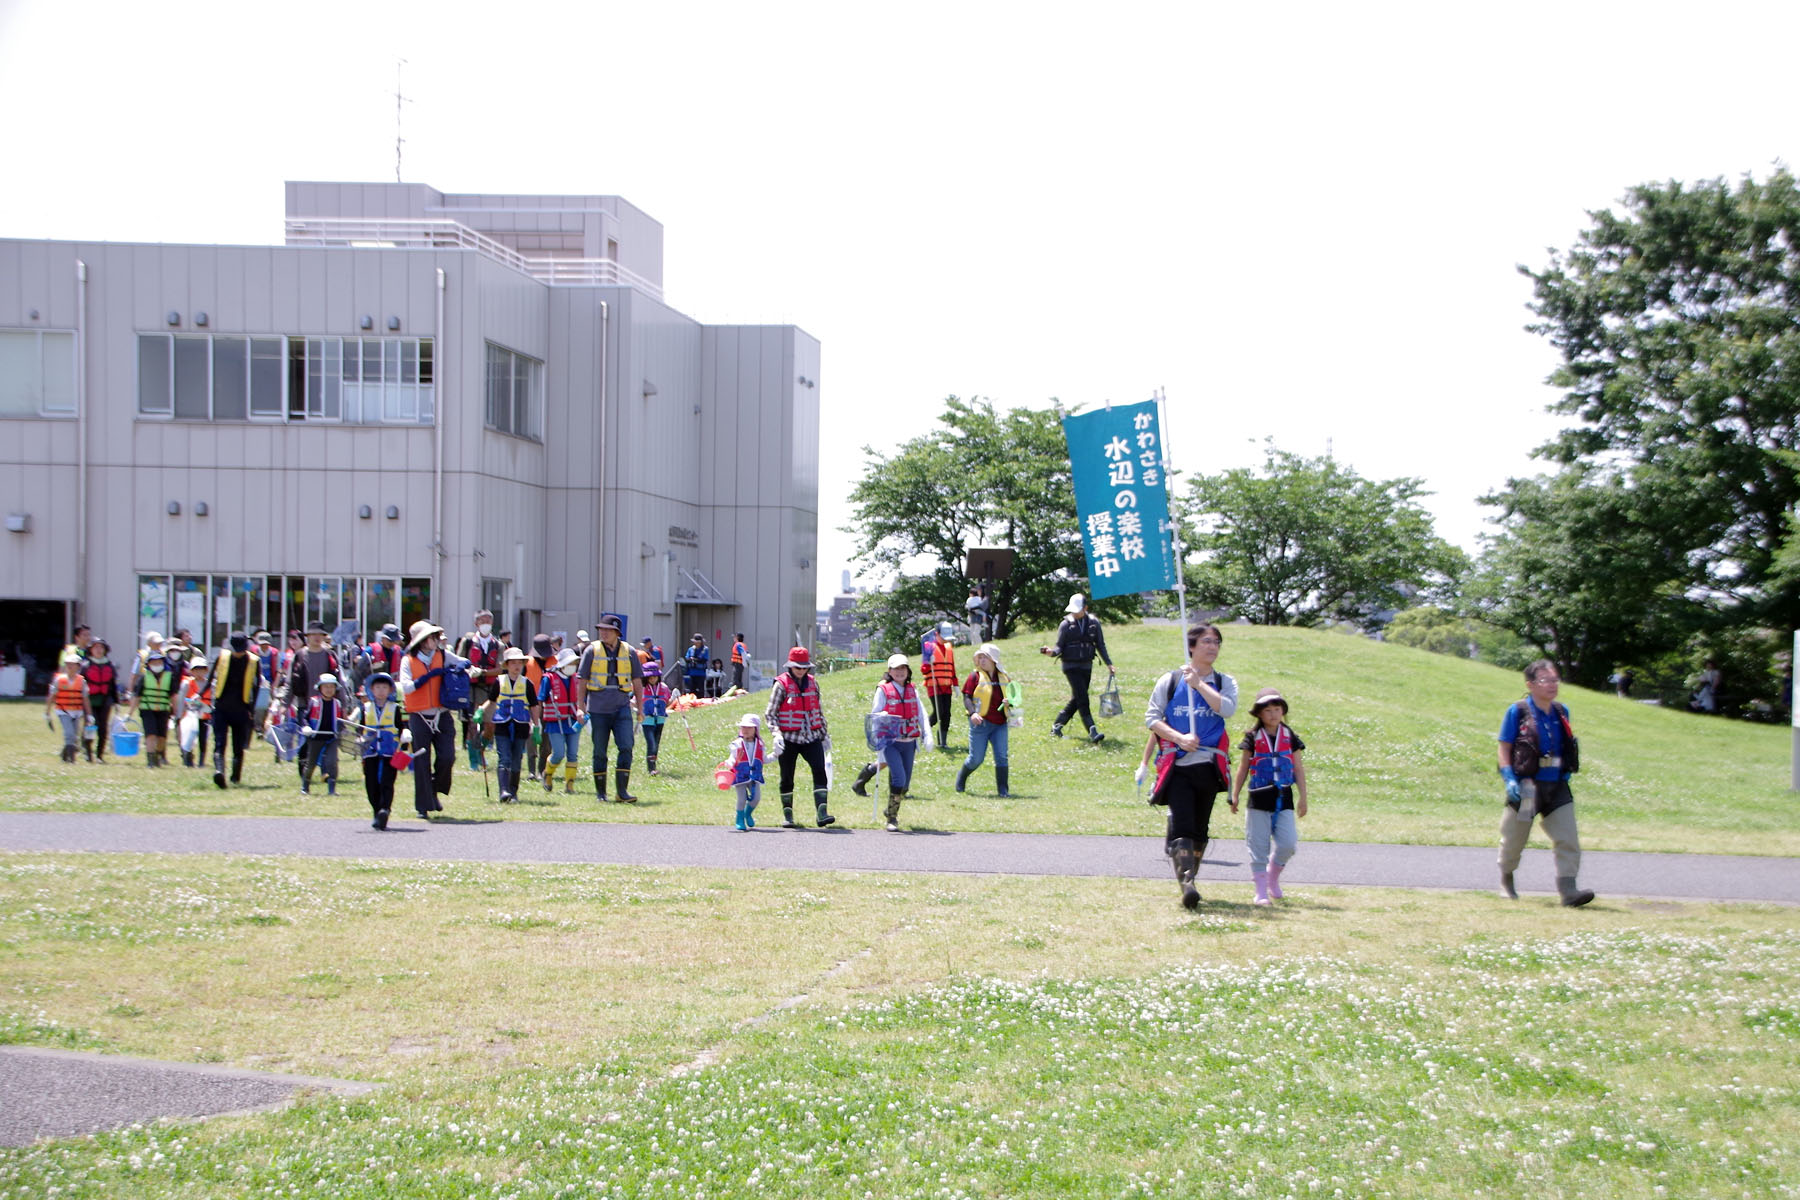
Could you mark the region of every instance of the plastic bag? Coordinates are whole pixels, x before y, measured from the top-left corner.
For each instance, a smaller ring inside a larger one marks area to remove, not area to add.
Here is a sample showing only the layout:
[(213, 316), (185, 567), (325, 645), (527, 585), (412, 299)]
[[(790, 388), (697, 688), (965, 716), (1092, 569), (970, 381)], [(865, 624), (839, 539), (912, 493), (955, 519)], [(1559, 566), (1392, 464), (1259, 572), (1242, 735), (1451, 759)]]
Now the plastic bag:
[(1116, 682), (1116, 678), (1113, 674), (1109, 673), (1106, 689), (1100, 694), (1099, 711), (1101, 716), (1107, 718), (1115, 718), (1121, 716), (1123, 712), (1122, 702)]
[(828, 735), (824, 740), (824, 757), (826, 784), (829, 789), (833, 785), (834, 775), (834, 764), (831, 739)]

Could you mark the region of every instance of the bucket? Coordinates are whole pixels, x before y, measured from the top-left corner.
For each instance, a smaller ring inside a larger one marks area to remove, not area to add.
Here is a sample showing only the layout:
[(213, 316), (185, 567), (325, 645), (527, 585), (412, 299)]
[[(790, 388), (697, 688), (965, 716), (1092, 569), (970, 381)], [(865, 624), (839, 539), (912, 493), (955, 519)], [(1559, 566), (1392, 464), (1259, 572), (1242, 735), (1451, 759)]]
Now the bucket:
[(138, 755), (140, 749), (141, 733), (137, 731), (115, 730), (111, 737), (111, 742), (114, 753), (117, 758), (130, 758)]

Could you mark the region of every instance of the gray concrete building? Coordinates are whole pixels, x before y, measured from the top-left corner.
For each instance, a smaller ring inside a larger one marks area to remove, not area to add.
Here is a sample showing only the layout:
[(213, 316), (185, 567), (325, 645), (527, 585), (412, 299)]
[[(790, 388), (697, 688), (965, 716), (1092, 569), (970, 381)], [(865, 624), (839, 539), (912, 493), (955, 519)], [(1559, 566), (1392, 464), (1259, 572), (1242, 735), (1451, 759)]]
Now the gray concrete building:
[(743, 629), (758, 660), (774, 660), (815, 630), (820, 343), (795, 326), (705, 326), (663, 300), (661, 225), (618, 196), (448, 195), (421, 184), (287, 183), (284, 246), (173, 245), (0, 240), (0, 654), (40, 651), (82, 620), (115, 642), (183, 626), (214, 647), (234, 628), (298, 629), (313, 619), (364, 631), (429, 616), (459, 634), (482, 606), (525, 642), (535, 631), (588, 629), (603, 611), (625, 615), (632, 641), (649, 634), (676, 651), (697, 631), (715, 646)]

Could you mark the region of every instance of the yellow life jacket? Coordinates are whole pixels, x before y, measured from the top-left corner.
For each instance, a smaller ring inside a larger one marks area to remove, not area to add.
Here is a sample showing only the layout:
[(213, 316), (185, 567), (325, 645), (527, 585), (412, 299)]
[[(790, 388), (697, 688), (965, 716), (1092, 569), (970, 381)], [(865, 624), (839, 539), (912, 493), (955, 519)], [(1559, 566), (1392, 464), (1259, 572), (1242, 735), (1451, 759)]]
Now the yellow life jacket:
[[(615, 644), (612, 651), (608, 652), (603, 642), (597, 641), (592, 644), (589, 673), (586, 680), (586, 688), (590, 691), (615, 690), (621, 692), (630, 692), (632, 688), (631, 664), (636, 657), (632, 647), (621, 637)], [(602, 665), (603, 657), (606, 661), (604, 671)]]

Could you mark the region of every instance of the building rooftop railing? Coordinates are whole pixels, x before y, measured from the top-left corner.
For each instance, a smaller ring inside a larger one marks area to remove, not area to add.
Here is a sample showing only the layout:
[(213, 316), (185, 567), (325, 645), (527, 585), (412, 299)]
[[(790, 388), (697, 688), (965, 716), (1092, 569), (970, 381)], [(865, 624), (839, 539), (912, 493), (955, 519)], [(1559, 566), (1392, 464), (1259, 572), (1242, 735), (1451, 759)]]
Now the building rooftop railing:
[(661, 300), (661, 286), (609, 259), (592, 259), (525, 256), (507, 245), (455, 221), (444, 219), (291, 218), (286, 219), (286, 245), (337, 246), (395, 248), (470, 249), (551, 286), (583, 286), (606, 285), (631, 287)]

